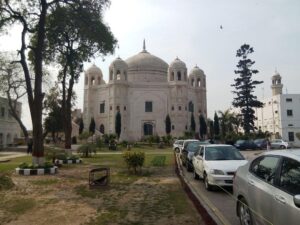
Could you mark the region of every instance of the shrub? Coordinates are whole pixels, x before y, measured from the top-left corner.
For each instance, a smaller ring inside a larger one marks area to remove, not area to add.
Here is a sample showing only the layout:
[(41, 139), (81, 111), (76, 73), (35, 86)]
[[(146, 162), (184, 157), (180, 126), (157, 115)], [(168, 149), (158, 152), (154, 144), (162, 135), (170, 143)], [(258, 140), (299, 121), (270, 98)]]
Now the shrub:
[(102, 148), (104, 144), (103, 140), (99, 137), (96, 139), (96, 147), (100, 149)]
[(129, 170), (133, 169), (133, 170), (136, 175), (138, 167), (140, 169), (141, 169), (144, 163), (145, 159), (145, 154), (144, 152), (126, 151), (123, 153), (123, 157), (127, 166)]
[(53, 163), (49, 162), (45, 162), (44, 165), (40, 166), (42, 165), (34, 165), (26, 163), (21, 163), (18, 167), (21, 169), (32, 169), (45, 168), (43, 169), (52, 168), (54, 166)]
[(0, 173), (0, 191), (2, 190), (6, 190), (11, 189), (14, 185), (14, 184), (10, 176), (7, 174)]
[(93, 152), (95, 155), (96, 151), (96, 146), (93, 144), (83, 144), (85, 145), (81, 145), (78, 149), (78, 151), (77, 149), (78, 153), (82, 155), (82, 157), (91, 157)]

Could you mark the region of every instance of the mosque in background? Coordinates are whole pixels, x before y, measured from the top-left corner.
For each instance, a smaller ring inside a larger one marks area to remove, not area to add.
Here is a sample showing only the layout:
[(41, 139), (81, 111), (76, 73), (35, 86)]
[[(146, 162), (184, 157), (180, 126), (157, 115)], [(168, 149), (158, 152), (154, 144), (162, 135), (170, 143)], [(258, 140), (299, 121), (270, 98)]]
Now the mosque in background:
[(282, 78), (278, 72), (276, 71), (272, 78), (271, 77), (272, 83), (271, 87), (272, 91), (272, 96), (262, 100), (264, 104), (262, 108), (256, 108), (256, 115), (257, 119), (255, 125), (264, 132), (267, 131), (272, 134), (272, 138), (281, 138), (289, 142), (294, 146), (300, 146), (300, 94), (286, 94), (282, 93), (283, 86), (282, 82)]
[(103, 79), (103, 75), (101, 69), (94, 65), (85, 72), (83, 117), (85, 128), (88, 129), (92, 116), (95, 120), (97, 132), (104, 134), (115, 133), (115, 121), (116, 113), (120, 110), (122, 128), (120, 140), (124, 140), (135, 141), (149, 135), (153, 135), (166, 136), (165, 120), (168, 113), (171, 119), (171, 135), (177, 137), (182, 136), (184, 132), (190, 130), (191, 116), (193, 113), (196, 124), (196, 131), (199, 131), (199, 115), (203, 114), (206, 119), (207, 113), (206, 86), (206, 77), (203, 71), (196, 65), (189, 73), (185, 63), (177, 58), (169, 65), (164, 61), (158, 57), (151, 54), (146, 50), (145, 41), (142, 51), (124, 61), (119, 57), (112, 62), (109, 67), (109, 80), (107, 84)]

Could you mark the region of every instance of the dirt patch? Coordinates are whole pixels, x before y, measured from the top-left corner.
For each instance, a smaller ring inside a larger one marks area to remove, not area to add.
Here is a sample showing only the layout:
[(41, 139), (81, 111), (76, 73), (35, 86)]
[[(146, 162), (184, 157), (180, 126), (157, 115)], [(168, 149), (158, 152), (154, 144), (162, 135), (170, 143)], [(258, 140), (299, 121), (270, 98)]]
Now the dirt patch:
[(19, 225), (29, 224), (38, 225), (48, 225), (52, 224), (61, 225), (112, 225), (116, 224), (127, 225), (188, 225), (203, 224), (203, 222), (184, 192), (172, 166), (168, 166), (161, 168), (150, 168), (144, 169), (144, 175), (128, 175), (126, 169), (111, 169), (111, 182), (109, 187), (92, 190), (88, 187), (88, 173), (92, 166), (83, 164), (60, 169), (58, 174), (54, 176), (35, 176), (27, 177), (15, 175), (12, 176), (13, 180), (16, 185), (13, 189), (4, 193), (0, 194), (5, 203), (13, 202), (16, 198), (27, 198), (28, 209), (21, 209), (17, 212), (7, 209), (4, 204), (0, 204), (0, 224)]

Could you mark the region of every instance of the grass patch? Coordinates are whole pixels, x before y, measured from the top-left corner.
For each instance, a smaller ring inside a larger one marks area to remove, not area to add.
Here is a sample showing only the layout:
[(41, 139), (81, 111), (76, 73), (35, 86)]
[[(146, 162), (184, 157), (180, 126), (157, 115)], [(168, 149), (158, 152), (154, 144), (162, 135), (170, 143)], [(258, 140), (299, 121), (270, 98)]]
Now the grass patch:
[(89, 198), (98, 198), (102, 196), (103, 194), (103, 192), (105, 188), (94, 189), (90, 189), (85, 185), (80, 185), (76, 187), (75, 188), (75, 193), (80, 196), (82, 197)]
[(13, 186), (14, 188), (14, 184), (11, 178), (8, 174), (4, 174), (0, 173), (0, 191), (4, 190), (8, 190), (12, 188)]
[(4, 163), (0, 163), (0, 171), (3, 172), (13, 172), (14, 169), (18, 167), (22, 162), (30, 164), (32, 161), (32, 157), (30, 156), (22, 156), (24, 157), (19, 157), (11, 159), (9, 162)]
[(162, 156), (156, 156), (152, 159), (151, 163), (153, 167), (154, 166), (160, 167), (165, 166), (166, 156), (164, 155)]
[(18, 215), (24, 214), (26, 212), (32, 209), (36, 206), (36, 201), (32, 198), (13, 198), (2, 202), (0, 205), (0, 209), (7, 212), (11, 214)]
[(57, 179), (40, 179), (38, 180), (34, 180), (30, 181), (32, 184), (40, 186), (46, 186), (56, 184), (60, 181)]

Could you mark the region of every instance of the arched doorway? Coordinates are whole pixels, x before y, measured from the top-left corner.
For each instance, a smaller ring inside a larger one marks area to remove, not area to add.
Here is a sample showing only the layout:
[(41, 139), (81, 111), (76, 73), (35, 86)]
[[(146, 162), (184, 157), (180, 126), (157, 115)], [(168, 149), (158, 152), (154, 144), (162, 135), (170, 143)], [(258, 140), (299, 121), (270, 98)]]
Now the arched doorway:
[(101, 124), (100, 127), (100, 131), (103, 135), (105, 132), (105, 128), (103, 124)]
[(152, 123), (144, 123), (143, 127), (144, 135), (145, 136), (153, 135), (153, 129), (154, 131), (153, 127), (154, 128)]

